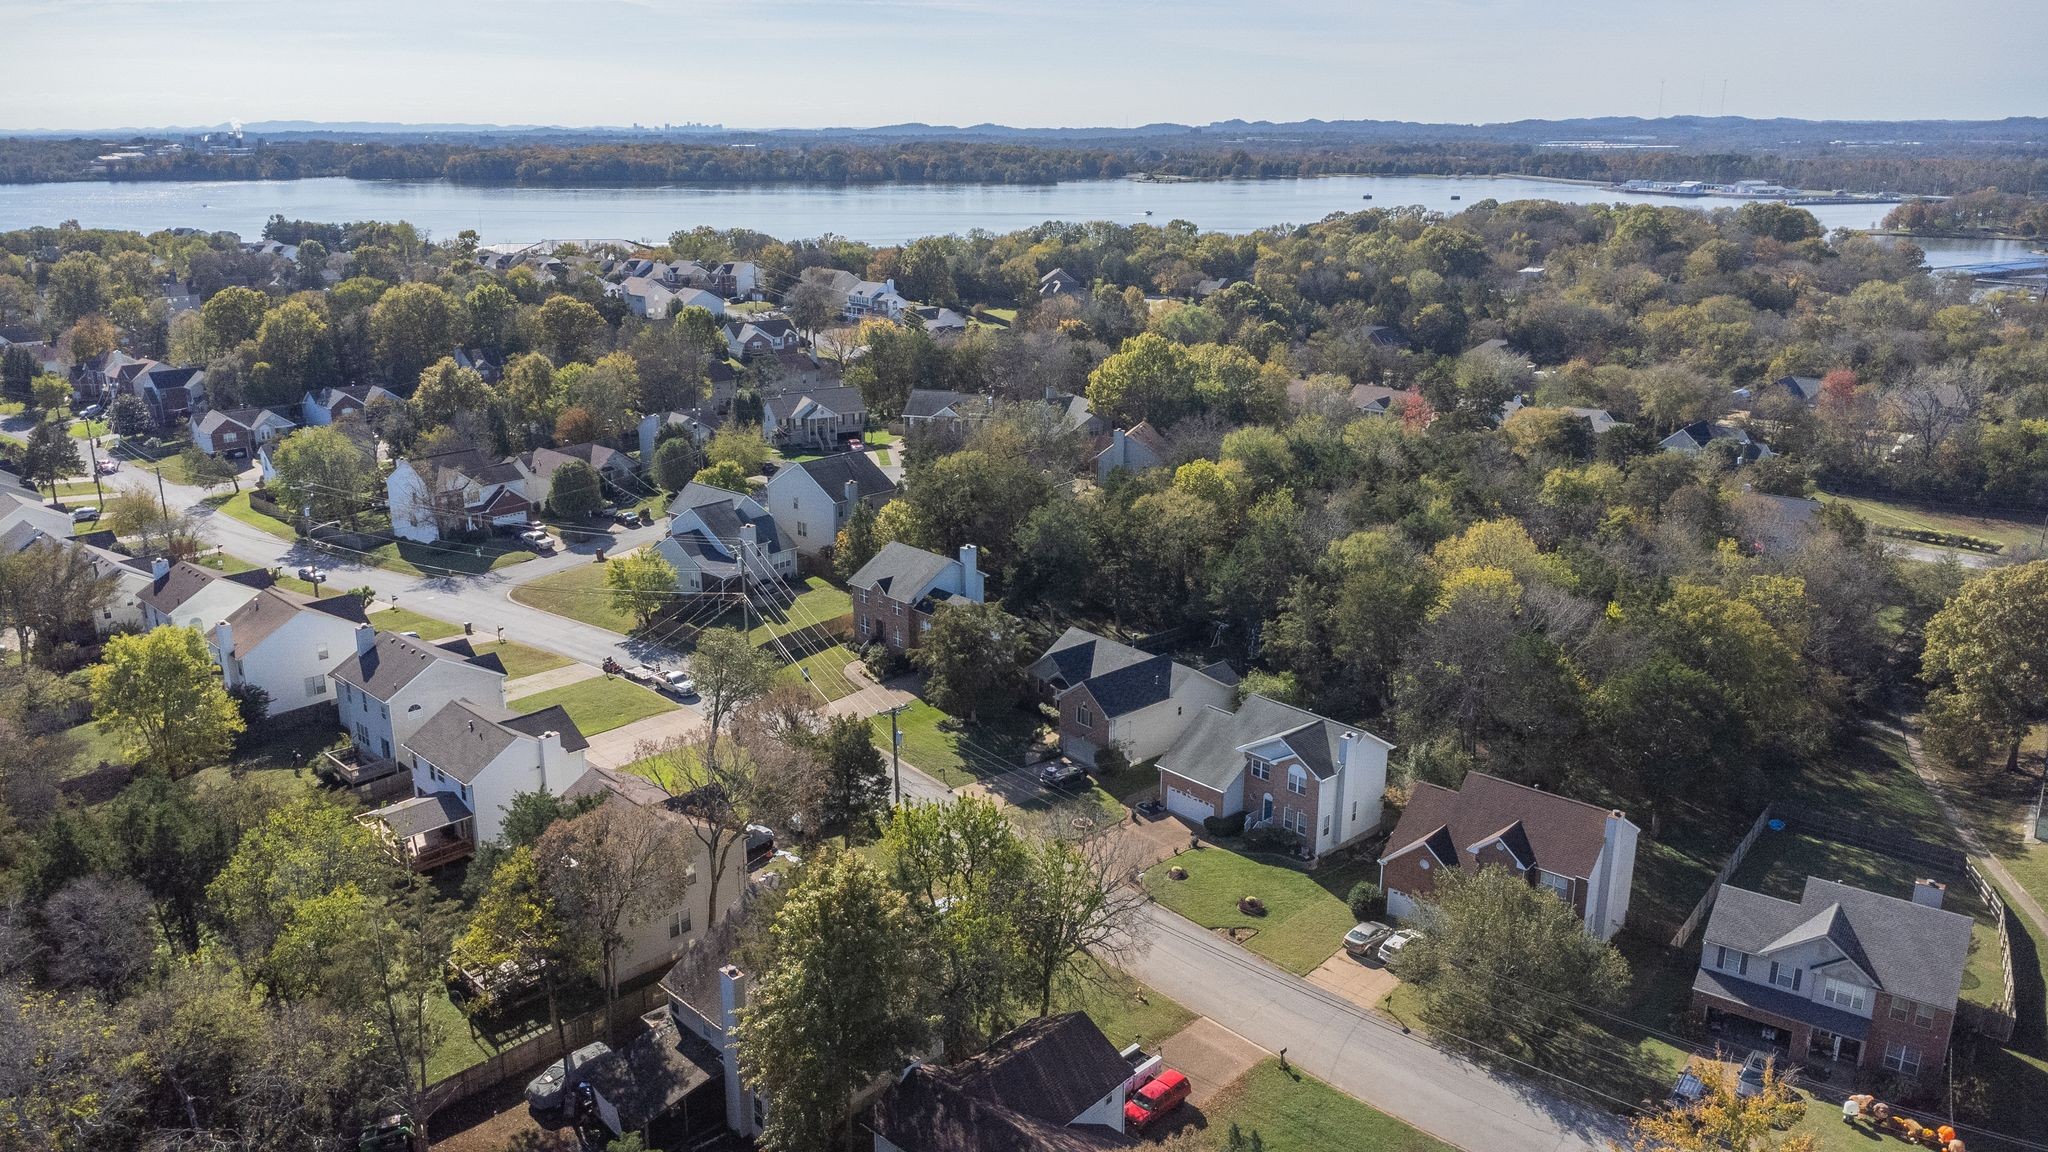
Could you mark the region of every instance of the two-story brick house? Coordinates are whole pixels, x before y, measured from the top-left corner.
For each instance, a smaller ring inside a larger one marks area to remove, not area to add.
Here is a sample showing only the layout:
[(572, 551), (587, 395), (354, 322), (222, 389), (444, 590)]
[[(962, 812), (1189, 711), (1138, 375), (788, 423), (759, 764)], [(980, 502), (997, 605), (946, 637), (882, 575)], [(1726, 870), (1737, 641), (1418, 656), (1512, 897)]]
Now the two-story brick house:
[(878, 642), (899, 656), (910, 651), (929, 628), (933, 616), (946, 605), (959, 602), (984, 603), (984, 581), (978, 567), (978, 548), (974, 545), (962, 546), (957, 559), (951, 559), (892, 540), (847, 582), (853, 604), (855, 635), (860, 643)]
[(1457, 790), (1418, 782), (1379, 862), (1389, 913), (1398, 918), (1413, 917), (1434, 891), (1437, 876), (1448, 868), (1474, 873), (1489, 865), (1510, 869), (1558, 895), (1577, 910), (1589, 933), (1602, 940), (1610, 939), (1626, 922), (1639, 829), (1621, 813), (1472, 770)]
[(1923, 879), (1907, 900), (1809, 876), (1798, 903), (1724, 885), (1706, 925), (1692, 999), (1718, 1033), (1781, 1048), (1794, 1060), (1822, 1059), (1921, 1079), (1939, 1071), (1945, 1062), (1971, 940), (1972, 919), (1941, 908), (1944, 886)]
[(1207, 707), (1235, 708), (1238, 677), (1225, 663), (1198, 669), (1164, 656), (1153, 655), (1071, 627), (1029, 669), (1030, 675), (1058, 708), (1060, 748), (1065, 755), (1092, 767), (1100, 750), (1115, 745), (1133, 762), (1165, 754)]
[(1234, 709), (1214, 704), (1200, 709), (1193, 722), (1158, 761), (1160, 793), (1169, 811), (1196, 824), (1208, 817), (1246, 813), (1246, 828), (1275, 826), (1295, 834), (1303, 857), (1318, 858), (1377, 830), (1383, 818), (1388, 754), (1394, 745), (1367, 731), (1255, 694)]

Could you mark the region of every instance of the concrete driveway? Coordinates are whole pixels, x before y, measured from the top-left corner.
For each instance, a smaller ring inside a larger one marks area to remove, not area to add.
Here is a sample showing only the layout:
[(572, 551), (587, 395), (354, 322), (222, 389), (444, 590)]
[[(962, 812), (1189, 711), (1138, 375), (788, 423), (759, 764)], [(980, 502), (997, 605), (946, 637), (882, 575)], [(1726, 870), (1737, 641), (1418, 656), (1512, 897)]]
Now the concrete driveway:
[(1371, 1012), (1400, 981), (1385, 966), (1355, 958), (1341, 948), (1306, 977), (1310, 983), (1330, 991)]
[(1179, 1070), (1190, 1079), (1189, 1100), (1199, 1107), (1228, 1085), (1232, 1084), (1267, 1056), (1266, 1051), (1207, 1017), (1199, 1017), (1182, 1030), (1161, 1043), (1161, 1053), (1167, 1066)]

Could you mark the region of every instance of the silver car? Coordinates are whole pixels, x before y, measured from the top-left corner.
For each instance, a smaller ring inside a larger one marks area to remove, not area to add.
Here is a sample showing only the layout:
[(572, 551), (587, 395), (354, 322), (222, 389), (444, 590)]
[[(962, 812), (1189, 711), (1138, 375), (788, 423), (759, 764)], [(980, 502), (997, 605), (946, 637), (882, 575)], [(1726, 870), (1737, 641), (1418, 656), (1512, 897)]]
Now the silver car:
[[(558, 1060), (547, 1066), (526, 1088), (525, 1094), (530, 1106), (536, 1111), (554, 1111), (564, 1104), (569, 1072), (564, 1060)], [(579, 1069), (594, 1059), (612, 1051), (604, 1042), (595, 1042), (571, 1053), (566, 1064)]]
[(1392, 934), (1393, 928), (1381, 922), (1362, 922), (1346, 933), (1342, 944), (1348, 954), (1355, 957), (1367, 957)]

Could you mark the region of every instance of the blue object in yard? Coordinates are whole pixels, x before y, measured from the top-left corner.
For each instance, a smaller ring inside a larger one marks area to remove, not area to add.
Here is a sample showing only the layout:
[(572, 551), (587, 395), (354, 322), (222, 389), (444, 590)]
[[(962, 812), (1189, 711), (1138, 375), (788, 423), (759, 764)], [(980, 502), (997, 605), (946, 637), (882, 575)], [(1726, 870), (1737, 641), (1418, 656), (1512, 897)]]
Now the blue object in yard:
[(1774, 818), (1768, 821), (1767, 826), (1771, 831), (1783, 831), (1786, 827), (1784, 819)]

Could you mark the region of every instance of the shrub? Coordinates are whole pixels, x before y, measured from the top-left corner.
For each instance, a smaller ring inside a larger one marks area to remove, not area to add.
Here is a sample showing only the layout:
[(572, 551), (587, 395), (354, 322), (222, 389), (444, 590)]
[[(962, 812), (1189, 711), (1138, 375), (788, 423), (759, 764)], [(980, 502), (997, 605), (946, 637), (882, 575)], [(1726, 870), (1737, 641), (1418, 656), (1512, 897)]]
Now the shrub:
[(1244, 846), (1246, 851), (1293, 854), (1298, 846), (1297, 836), (1285, 829), (1270, 824), (1254, 829), (1244, 835)]
[(1247, 814), (1241, 811), (1227, 816), (1210, 816), (1203, 819), (1204, 830), (1214, 837), (1234, 837), (1242, 834)]
[(1347, 903), (1354, 919), (1361, 921), (1375, 920), (1385, 913), (1385, 896), (1380, 886), (1370, 880), (1361, 880), (1352, 887), (1347, 897)]

